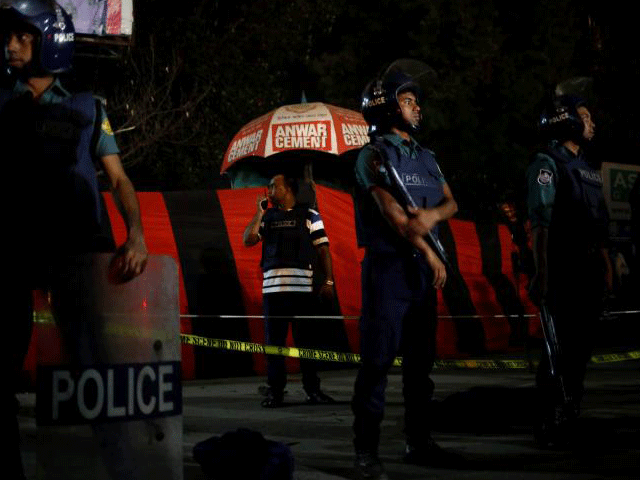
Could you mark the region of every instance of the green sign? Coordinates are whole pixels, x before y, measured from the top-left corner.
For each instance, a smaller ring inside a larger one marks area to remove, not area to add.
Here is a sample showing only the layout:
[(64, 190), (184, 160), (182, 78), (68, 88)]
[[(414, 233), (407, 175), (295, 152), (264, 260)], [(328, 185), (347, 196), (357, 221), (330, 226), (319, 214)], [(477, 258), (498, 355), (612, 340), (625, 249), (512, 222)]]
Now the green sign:
[(628, 202), (629, 198), (630, 192), (638, 176), (638, 171), (634, 170), (625, 169), (611, 168), (610, 173), (610, 193), (612, 201), (621, 202)]

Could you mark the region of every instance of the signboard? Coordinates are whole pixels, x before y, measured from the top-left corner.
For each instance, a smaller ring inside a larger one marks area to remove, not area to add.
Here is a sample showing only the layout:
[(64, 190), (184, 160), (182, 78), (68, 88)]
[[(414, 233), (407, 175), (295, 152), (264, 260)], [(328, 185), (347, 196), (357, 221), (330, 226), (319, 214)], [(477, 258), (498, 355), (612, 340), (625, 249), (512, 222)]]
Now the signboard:
[(631, 218), (631, 208), (629, 202), (629, 195), (634, 184), (640, 173), (640, 166), (615, 163), (603, 162), (602, 166), (603, 186), (603, 190), (611, 221), (629, 221)]
[(54, 320), (47, 327), (58, 331), (63, 353), (52, 351), (49, 332), (39, 329), (43, 336), (37, 343), (36, 410), (38, 479), (148, 480), (157, 479), (181, 480), (183, 476), (182, 453), (182, 403), (179, 324), (178, 271), (175, 261), (167, 256), (150, 256), (144, 273), (127, 283), (117, 284), (109, 280), (110, 254), (75, 256), (54, 268), (51, 277), (51, 304)]
[(58, 2), (72, 17), (76, 33), (90, 35), (131, 35), (133, 26), (133, 0), (58, 0)]

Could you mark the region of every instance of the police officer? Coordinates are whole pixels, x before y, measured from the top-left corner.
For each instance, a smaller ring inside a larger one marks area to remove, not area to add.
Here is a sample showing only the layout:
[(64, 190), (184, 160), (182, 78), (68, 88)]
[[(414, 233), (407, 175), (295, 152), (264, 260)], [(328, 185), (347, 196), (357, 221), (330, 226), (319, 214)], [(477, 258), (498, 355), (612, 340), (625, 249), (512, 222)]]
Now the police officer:
[(109, 122), (100, 102), (88, 93), (72, 93), (64, 88), (58, 76), (70, 69), (74, 50), (74, 28), (70, 16), (56, 3), (46, 0), (0, 0), (0, 31), (3, 41), (2, 72), (10, 76), (3, 78), (6, 88), (0, 89), (0, 140), (3, 150), (4, 187), (2, 191), (6, 225), (12, 233), (13, 242), (6, 259), (9, 282), (5, 290), (8, 322), (3, 322), (3, 336), (9, 340), (1, 348), (9, 357), (1, 364), (10, 366), (9, 388), (2, 388), (2, 424), (11, 426), (9, 447), (3, 447), (3, 470), (10, 472), (8, 478), (24, 478), (18, 446), (17, 404), (14, 394), (31, 335), (32, 304), (31, 293), (34, 288), (51, 288), (47, 272), (68, 255), (115, 250), (111, 236), (105, 235), (102, 223), (103, 212), (94, 163), (100, 163), (110, 183), (126, 224), (129, 236), (113, 260), (114, 281), (124, 281), (140, 274), (146, 265), (147, 254), (135, 191), (123, 169)]
[[(318, 294), (330, 301), (334, 294), (332, 266), (328, 240), (321, 217), (316, 210), (296, 203), (297, 181), (280, 173), (271, 179), (268, 189), (268, 200), (274, 208), (267, 208), (267, 198), (260, 196), (257, 200), (256, 213), (244, 231), (243, 242), (245, 246), (252, 246), (262, 241), (263, 307), (266, 324), (266, 340), (268, 345), (285, 346), (289, 323), (291, 323), (293, 336), (298, 346), (311, 346), (314, 332), (319, 326), (311, 319), (291, 320), (295, 316), (312, 316), (315, 312), (316, 299), (313, 294), (313, 262), (316, 251), (325, 277)], [(282, 407), (286, 380), (284, 356), (268, 356), (268, 392), (261, 405), (267, 408)], [(320, 380), (317, 373), (317, 363), (313, 360), (301, 359), (302, 384), (307, 396), (307, 403), (330, 403), (334, 400), (320, 389)]]
[[(405, 404), (406, 463), (434, 465), (448, 460), (448, 453), (440, 449), (430, 435), (433, 418), (430, 406), (434, 385), (429, 376), (435, 357), (436, 315), (436, 290), (444, 285), (447, 273), (444, 265), (424, 238), (429, 231), (437, 236), (437, 223), (457, 213), (457, 204), (435, 160), (432, 152), (420, 146), (412, 136), (420, 127), (419, 87), (409, 75), (397, 70), (371, 82), (363, 91), (362, 112), (370, 127), (370, 141), (359, 154), (355, 169), (357, 183), (355, 195), (358, 244), (367, 249), (362, 265), (362, 313), (360, 325), (362, 364), (356, 379), (352, 404), (354, 415), (354, 444), (356, 452), (355, 469), (360, 478), (387, 478), (378, 456), (381, 422), (383, 417), (387, 374), (397, 354), (402, 353), (403, 392)], [(386, 161), (394, 167), (419, 208), (409, 207), (390, 177)]]
[[(595, 323), (600, 313), (605, 286), (610, 289), (612, 281), (611, 266), (606, 248), (608, 217), (602, 193), (602, 176), (585, 158), (584, 148), (594, 135), (595, 127), (590, 112), (582, 99), (568, 95), (555, 97), (544, 110), (540, 119), (540, 128), (549, 145), (536, 154), (527, 170), (528, 210), (532, 231), (535, 272), (530, 285), (530, 294), (535, 303), (546, 305), (555, 321), (555, 328), (562, 354), (558, 364), (560, 377), (552, 377), (547, 355), (541, 359), (536, 379), (539, 396), (540, 415), (536, 427), (536, 440), (543, 445), (564, 441), (572, 419), (577, 416), (583, 391), (583, 382), (586, 366), (590, 356)], [(559, 378), (564, 384), (565, 398)]]

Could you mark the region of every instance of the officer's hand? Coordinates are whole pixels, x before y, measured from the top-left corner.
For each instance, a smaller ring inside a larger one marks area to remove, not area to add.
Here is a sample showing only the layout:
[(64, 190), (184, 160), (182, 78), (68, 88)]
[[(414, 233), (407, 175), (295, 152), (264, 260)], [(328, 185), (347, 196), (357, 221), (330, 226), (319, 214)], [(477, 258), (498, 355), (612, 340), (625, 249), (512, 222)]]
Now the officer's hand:
[(148, 258), (148, 253), (143, 235), (130, 236), (125, 243), (116, 252), (111, 261), (110, 268), (110, 277), (116, 283), (124, 283), (134, 278), (142, 273), (146, 266)]
[(446, 267), (435, 253), (430, 248), (424, 252), (425, 258), (428, 264), (431, 268), (433, 272), (433, 280), (432, 285), (438, 289), (443, 288), (446, 282), (447, 276)]
[(407, 210), (409, 214), (408, 229), (414, 234), (424, 237), (437, 223), (440, 219), (436, 210), (428, 208), (427, 209), (411, 207), (409, 206)]

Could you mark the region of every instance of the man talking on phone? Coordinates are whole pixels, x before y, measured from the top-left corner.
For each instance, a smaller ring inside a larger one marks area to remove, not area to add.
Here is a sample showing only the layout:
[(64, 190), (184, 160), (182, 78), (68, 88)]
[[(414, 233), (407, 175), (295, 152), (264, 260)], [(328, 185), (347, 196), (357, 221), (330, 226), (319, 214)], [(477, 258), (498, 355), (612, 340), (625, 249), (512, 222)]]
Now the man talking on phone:
[[(266, 325), (266, 341), (268, 345), (284, 346), (291, 321), (294, 340), (298, 346), (309, 347), (316, 332), (316, 326), (311, 318), (295, 319), (296, 316), (312, 316), (319, 297), (331, 300), (335, 294), (329, 243), (321, 217), (316, 210), (296, 203), (298, 185), (296, 180), (283, 174), (277, 174), (269, 182), (267, 197), (258, 196), (256, 213), (244, 231), (243, 240), (244, 245), (250, 247), (262, 241), (262, 252), (261, 267), (263, 271), (263, 308)], [(261, 405), (266, 408), (282, 407), (286, 380), (284, 356), (268, 356), (267, 374), (269, 387), (266, 396)], [(303, 387), (307, 396), (306, 401), (313, 404), (334, 402), (332, 398), (321, 391), (316, 360), (300, 359)], [(313, 265), (316, 253), (324, 278), (316, 296), (313, 286)]]

